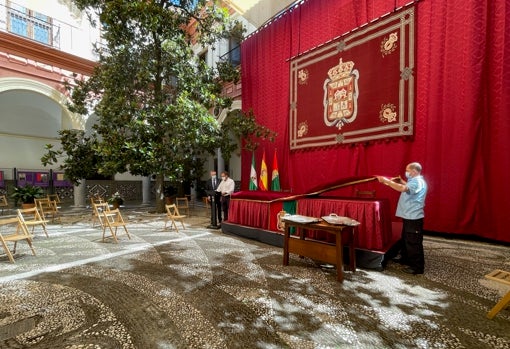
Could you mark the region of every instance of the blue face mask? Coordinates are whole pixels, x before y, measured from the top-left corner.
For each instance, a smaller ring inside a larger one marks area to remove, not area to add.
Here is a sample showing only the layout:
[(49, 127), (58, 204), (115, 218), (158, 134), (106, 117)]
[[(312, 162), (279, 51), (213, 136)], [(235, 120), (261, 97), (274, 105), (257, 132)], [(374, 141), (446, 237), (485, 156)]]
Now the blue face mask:
[(405, 174), (406, 178), (409, 179), (411, 178), (411, 174), (408, 170)]

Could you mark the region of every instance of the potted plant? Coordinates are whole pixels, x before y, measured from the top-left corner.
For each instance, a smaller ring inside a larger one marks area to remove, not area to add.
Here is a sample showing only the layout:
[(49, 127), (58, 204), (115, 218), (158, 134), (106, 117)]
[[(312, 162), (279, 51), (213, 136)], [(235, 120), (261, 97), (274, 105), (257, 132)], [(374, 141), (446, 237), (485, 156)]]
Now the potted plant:
[(18, 201), (21, 201), (23, 208), (29, 208), (35, 206), (35, 199), (43, 197), (44, 193), (43, 189), (40, 187), (30, 185), (26, 185), (22, 187), (15, 187), (12, 195), (10, 196), (15, 200), (15, 204), (17, 207)]
[(112, 205), (114, 209), (116, 209), (120, 207), (124, 202), (119, 192), (115, 192), (108, 200), (108, 203)]

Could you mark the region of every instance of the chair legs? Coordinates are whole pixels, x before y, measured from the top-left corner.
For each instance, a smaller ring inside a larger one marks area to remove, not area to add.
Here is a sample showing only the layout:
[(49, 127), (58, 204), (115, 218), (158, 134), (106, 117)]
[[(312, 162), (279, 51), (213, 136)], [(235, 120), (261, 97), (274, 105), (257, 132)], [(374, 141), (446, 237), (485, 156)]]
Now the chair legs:
[(510, 304), (510, 291), (487, 313), (487, 318), (490, 319), (494, 318), (499, 312), (505, 308), (506, 308), (506, 306)]
[[(117, 234), (118, 226), (115, 226), (113, 230), (112, 226), (108, 226), (108, 227), (110, 231), (111, 235), (116, 243), (118, 243)], [(128, 237), (128, 239), (131, 239), (130, 235), (125, 225), (121, 225), (124, 229), (126, 234)], [(105, 235), (107, 226), (105, 225), (103, 228), (103, 235), (102, 240), (104, 243), (106, 235), (105, 237)]]
[[(510, 272), (497, 269), (484, 276), (488, 279), (496, 281), (502, 283), (506, 285), (510, 285)], [(487, 319), (492, 319), (496, 315), (508, 305), (510, 304), (510, 290), (487, 314)]]

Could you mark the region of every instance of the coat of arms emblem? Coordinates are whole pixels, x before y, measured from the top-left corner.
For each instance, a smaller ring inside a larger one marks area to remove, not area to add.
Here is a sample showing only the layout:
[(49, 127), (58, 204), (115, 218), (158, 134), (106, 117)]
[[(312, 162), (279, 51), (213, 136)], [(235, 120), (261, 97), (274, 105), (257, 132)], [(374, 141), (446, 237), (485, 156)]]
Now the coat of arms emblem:
[(329, 78), (324, 81), (324, 121), (327, 126), (336, 126), (339, 130), (345, 125), (354, 121), (357, 115), (357, 108), (359, 71), (354, 68), (354, 61), (344, 62), (340, 57), (339, 64), (329, 69), (328, 74)]

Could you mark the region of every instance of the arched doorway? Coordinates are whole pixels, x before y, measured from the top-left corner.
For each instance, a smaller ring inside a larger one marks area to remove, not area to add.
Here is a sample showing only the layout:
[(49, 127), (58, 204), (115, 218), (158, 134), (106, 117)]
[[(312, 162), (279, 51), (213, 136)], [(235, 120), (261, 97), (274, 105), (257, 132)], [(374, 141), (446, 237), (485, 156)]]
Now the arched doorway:
[(67, 98), (60, 92), (46, 85), (36, 81), (18, 78), (5, 78), (0, 80), (0, 103), (2, 107), (0, 111), (0, 149), (11, 149), (2, 156), (2, 167), (42, 168), (40, 158), (45, 152), (44, 148), (46, 144), (52, 144), (57, 147), (61, 144), (57, 139), (59, 130), (73, 128), (81, 130), (84, 126), (84, 121), (80, 116), (69, 112), (65, 105)]

